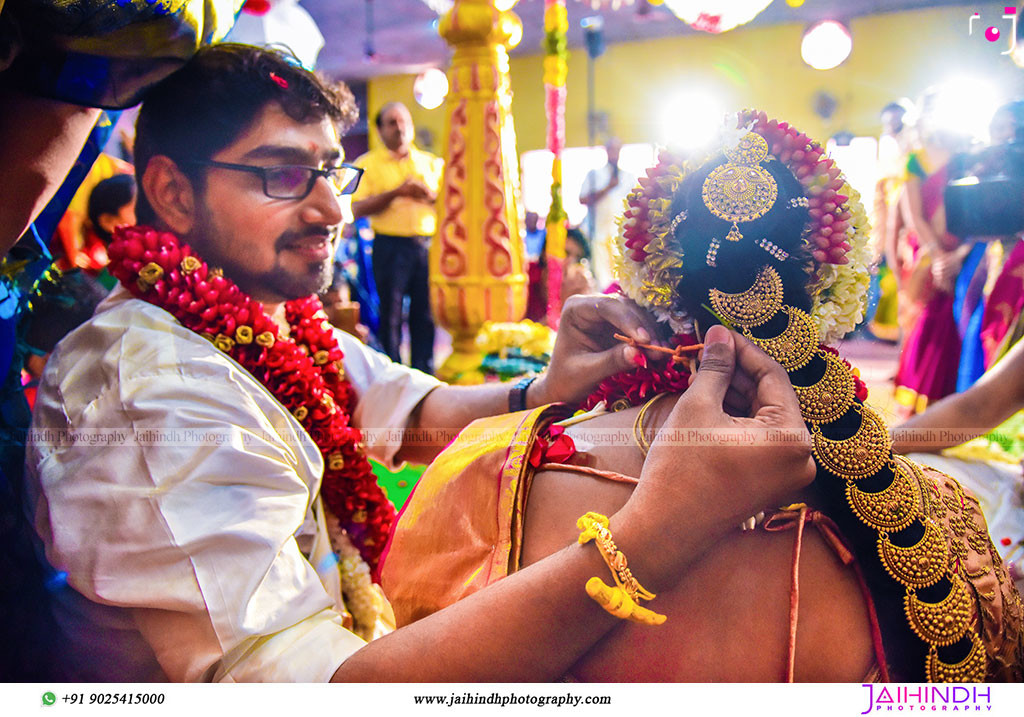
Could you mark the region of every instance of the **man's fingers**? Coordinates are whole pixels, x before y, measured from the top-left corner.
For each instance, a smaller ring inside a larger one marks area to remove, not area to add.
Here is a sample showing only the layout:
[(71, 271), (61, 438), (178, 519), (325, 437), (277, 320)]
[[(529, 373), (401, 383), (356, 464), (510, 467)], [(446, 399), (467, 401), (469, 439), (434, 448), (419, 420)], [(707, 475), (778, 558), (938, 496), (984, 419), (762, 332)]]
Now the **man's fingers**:
[(733, 333), (718, 324), (710, 328), (705, 335), (703, 354), (697, 373), (685, 395), (695, 400), (705, 400), (721, 407), (730, 385), (736, 364), (736, 353)]
[(770, 406), (777, 406), (799, 417), (799, 403), (787, 373), (782, 366), (745, 338), (734, 334), (736, 359), (736, 365), (748, 375), (755, 385), (755, 403), (759, 409)]
[(584, 332), (600, 331), (609, 324), (612, 328), (607, 337), (592, 336), (596, 340), (606, 338), (610, 339), (612, 333), (619, 333), (643, 343), (657, 342), (658, 332), (657, 323), (652, 316), (631, 301), (620, 296), (589, 295), (571, 298), (577, 326)]

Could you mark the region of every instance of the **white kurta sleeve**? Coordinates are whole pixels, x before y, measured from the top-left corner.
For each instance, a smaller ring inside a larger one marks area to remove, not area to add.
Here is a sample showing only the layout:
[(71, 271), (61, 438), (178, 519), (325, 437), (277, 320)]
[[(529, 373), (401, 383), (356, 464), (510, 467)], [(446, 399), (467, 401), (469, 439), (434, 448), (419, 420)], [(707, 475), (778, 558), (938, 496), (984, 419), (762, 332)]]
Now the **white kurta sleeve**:
[(394, 457), (401, 447), (403, 430), (407, 427), (410, 414), (430, 391), (441, 385), (440, 381), (430, 375), (394, 362), (387, 356), (366, 346), (347, 333), (336, 329), (335, 334), (343, 352), (346, 375), (358, 397), (357, 405), (353, 418), (354, 424), (363, 432), (368, 454), (391, 469), (395, 469)]
[(317, 489), (322, 462), (316, 449), (287, 412), (267, 394), (254, 391), (252, 377), (221, 357), (190, 363), (189, 373), (161, 370), (161, 350), (155, 350), (154, 369), (126, 376), (69, 416), (59, 388), (73, 390), (68, 378), (55, 390), (41, 392), (33, 429), (65, 429), (64, 435), (48, 442), (41, 436), (30, 445), (28, 466), (39, 491), (35, 521), (53, 567), (67, 572), (69, 585), (90, 601), (128, 610), (166, 675), (174, 681), (219, 680), (327, 681), (342, 661), (364, 643), (344, 627), (314, 569), (299, 550), (295, 538)]

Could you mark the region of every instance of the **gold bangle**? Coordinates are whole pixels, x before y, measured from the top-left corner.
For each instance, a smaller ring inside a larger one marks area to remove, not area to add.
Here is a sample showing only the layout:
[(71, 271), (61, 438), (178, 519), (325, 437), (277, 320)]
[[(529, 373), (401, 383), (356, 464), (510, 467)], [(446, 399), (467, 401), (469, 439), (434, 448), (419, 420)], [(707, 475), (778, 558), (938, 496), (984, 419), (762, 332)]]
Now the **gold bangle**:
[(641, 408), (634, 421), (633, 428), (634, 438), (645, 458), (650, 448), (651, 443), (647, 441), (644, 429), (644, 420), (648, 411), (659, 399), (668, 394), (666, 393), (659, 393), (645, 403)]

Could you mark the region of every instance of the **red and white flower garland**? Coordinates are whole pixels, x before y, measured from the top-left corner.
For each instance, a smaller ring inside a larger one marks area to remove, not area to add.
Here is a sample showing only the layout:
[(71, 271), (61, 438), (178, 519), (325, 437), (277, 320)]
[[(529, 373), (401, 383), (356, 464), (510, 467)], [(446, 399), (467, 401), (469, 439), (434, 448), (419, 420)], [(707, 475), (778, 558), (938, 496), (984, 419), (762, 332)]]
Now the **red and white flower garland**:
[(170, 233), (140, 226), (118, 229), (109, 248), (110, 271), (135, 296), (171, 313), (182, 325), (204, 337), (246, 369), (292, 413), (319, 447), (325, 466), (320, 495), (376, 576), (378, 562), (394, 519), (394, 509), (374, 477), (363, 446), (360, 431), (350, 424), (356, 396), (344, 376), (343, 355), (317, 296), (311, 296), (286, 303), (286, 318), (291, 330), (291, 338), (280, 337), (277, 324), (266, 314), (262, 305), (242, 292), (234, 283), (197, 257), (192, 249)]

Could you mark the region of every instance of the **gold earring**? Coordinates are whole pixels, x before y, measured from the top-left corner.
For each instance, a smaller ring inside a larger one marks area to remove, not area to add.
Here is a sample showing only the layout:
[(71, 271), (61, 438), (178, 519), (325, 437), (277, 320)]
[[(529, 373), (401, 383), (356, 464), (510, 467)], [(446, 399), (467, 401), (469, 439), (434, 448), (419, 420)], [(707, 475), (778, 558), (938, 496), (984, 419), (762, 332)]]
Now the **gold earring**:
[(711, 289), (709, 293), (710, 301), (715, 312), (721, 317), (741, 327), (754, 327), (764, 324), (781, 309), (784, 295), (782, 279), (773, 267), (766, 265), (761, 268), (751, 287), (745, 291), (733, 294)]

